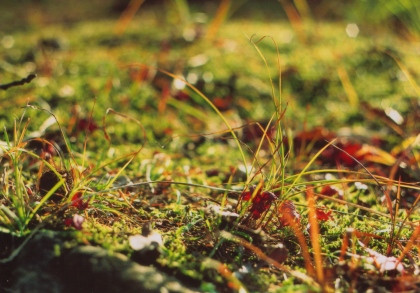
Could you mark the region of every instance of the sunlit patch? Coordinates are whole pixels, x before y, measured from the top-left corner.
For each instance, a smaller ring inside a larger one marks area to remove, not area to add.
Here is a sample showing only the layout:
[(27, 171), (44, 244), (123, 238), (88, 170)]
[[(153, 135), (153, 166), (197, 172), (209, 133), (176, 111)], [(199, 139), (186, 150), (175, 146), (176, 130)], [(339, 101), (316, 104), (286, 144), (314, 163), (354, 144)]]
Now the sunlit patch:
[(130, 247), (134, 250), (141, 250), (147, 247), (147, 246), (154, 245), (161, 246), (163, 245), (163, 241), (161, 235), (154, 231), (149, 235), (148, 236), (138, 235), (134, 235), (129, 237), (129, 243)]
[(189, 27), (190, 28), (185, 28), (183, 31), (183, 37), (186, 41), (190, 42), (194, 40), (196, 37), (196, 32), (193, 28)]
[(223, 44), (223, 46), (226, 51), (231, 53), (236, 51), (238, 46), (236, 42), (232, 40), (225, 40)]
[(50, 80), (49, 78), (45, 77), (38, 77), (36, 80), (35, 78), (37, 86), (41, 87), (45, 87), (49, 84)]
[(286, 43), (286, 44), (291, 42), (292, 41), (294, 36), (293, 31), (289, 30), (287, 30), (283, 31), (280, 35), (280, 39), (282, 43)]
[(59, 91), (59, 95), (62, 97), (69, 97), (74, 95), (75, 91), (73, 87), (69, 85), (64, 85)]
[(4, 36), (1, 40), (1, 43), (4, 48), (9, 49), (13, 47), (15, 42), (13, 37), (9, 35)]
[(198, 80), (198, 75), (196, 74), (197, 73), (192, 72), (188, 73), (187, 77), (187, 81), (192, 84), (195, 84)]
[(212, 82), (212, 81), (214, 77), (213, 73), (212, 73), (208, 71), (206, 72), (204, 72), (202, 77), (204, 81), (208, 83)]
[(404, 121), (404, 119), (398, 111), (390, 107), (387, 107), (385, 110), (386, 115), (393, 120), (396, 124), (401, 125)]
[(399, 81), (406, 82), (408, 81), (408, 79), (405, 73), (401, 70), (399, 70), (396, 74), (396, 76)]
[(361, 241), (357, 241), (365, 250), (371, 256), (365, 259), (370, 263), (373, 263), (376, 268), (382, 273), (386, 271), (390, 271), (395, 270), (401, 273), (405, 272), (404, 271), (404, 267), (403, 265), (396, 257), (392, 256), (386, 256), (377, 252), (374, 250), (367, 247)]
[(36, 64), (33, 62), (27, 62), (24, 64), (24, 68), (26, 72), (35, 72), (36, 70)]
[(186, 86), (184, 81), (183, 80), (175, 79), (173, 83), (173, 85), (175, 88), (176, 89), (181, 90), (185, 88), (185, 86)]
[(209, 59), (207, 55), (203, 54), (199, 54), (199, 55), (194, 56), (190, 58), (188, 64), (193, 67), (196, 67), (201, 66), (207, 63)]
[(360, 30), (359, 29), (358, 25), (354, 23), (351, 23), (346, 26), (346, 32), (348, 36), (352, 38), (356, 38), (358, 35)]

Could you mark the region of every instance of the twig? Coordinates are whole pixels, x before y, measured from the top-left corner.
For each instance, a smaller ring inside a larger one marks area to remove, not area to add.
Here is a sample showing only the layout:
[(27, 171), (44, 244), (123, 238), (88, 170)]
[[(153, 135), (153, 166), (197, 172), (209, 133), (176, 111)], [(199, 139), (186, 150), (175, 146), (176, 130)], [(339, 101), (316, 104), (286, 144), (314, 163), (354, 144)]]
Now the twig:
[(5, 84), (0, 85), (0, 89), (2, 90), (6, 90), (10, 88), (11, 87), (23, 85), (27, 83), (30, 83), (35, 77), (36, 79), (36, 74), (32, 74), (34, 73), (30, 74), (27, 77), (17, 81), (15, 81)]

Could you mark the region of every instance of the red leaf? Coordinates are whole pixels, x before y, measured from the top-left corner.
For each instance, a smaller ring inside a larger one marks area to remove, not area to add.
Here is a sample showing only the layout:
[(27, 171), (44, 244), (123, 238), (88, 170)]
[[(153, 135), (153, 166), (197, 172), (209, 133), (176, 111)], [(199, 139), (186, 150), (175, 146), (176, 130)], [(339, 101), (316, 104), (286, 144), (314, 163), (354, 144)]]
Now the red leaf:
[(319, 208), (317, 208), (316, 211), (316, 215), (317, 219), (321, 221), (326, 221), (328, 220), (333, 217), (331, 215), (332, 211), (325, 212), (323, 209)]
[(252, 197), (255, 191), (256, 195), (255, 198), (261, 191), (259, 188), (256, 192), (255, 190), (256, 186), (251, 186), (248, 191), (244, 191), (241, 195), (241, 199), (247, 201), (249, 201)]
[(264, 134), (264, 130), (266, 129), (269, 122), (267, 121), (257, 121), (253, 123), (251, 123), (244, 128), (242, 132), (242, 141), (246, 143), (259, 143), (261, 139), (264, 135), (267, 136), (271, 141), (275, 136), (276, 130), (274, 126), (275, 125), (272, 125), (268, 128), (266, 133)]
[(268, 254), (269, 257), (275, 260), (280, 263), (284, 263), (287, 260), (288, 256), (288, 250), (284, 245), (280, 243), (272, 247), (272, 251)]
[(250, 211), (252, 214), (254, 219), (259, 219), (264, 212), (268, 210), (273, 202), (277, 198), (273, 193), (266, 191), (260, 194), (257, 194), (253, 200), (253, 203), (251, 207)]
[(295, 148), (295, 151), (299, 151), (303, 147), (305, 147), (312, 144), (314, 149), (319, 149), (323, 147), (326, 143), (326, 141), (330, 141), (336, 137), (336, 134), (322, 127), (316, 127), (310, 130), (305, 130), (299, 133), (294, 137), (293, 144)]
[(140, 68), (131, 68), (129, 74), (130, 72), (130, 78), (134, 81), (140, 83), (144, 81), (148, 80), (152, 78), (154, 74), (152, 70), (150, 70), (150, 68), (146, 66), (140, 66)]
[[(354, 159), (360, 160), (364, 158), (356, 153), (362, 148), (362, 145), (357, 143), (348, 143), (344, 145), (343, 144), (342, 148), (345, 152), (338, 150), (338, 152), (336, 160), (342, 164), (348, 166), (355, 166), (357, 163), (352, 157), (356, 158)], [(349, 155), (353, 156), (351, 157)]]
[(73, 225), (73, 219), (71, 218), (66, 218), (64, 221), (65, 226), (70, 227), (74, 226)]
[(80, 192), (78, 192), (74, 194), (71, 200), (71, 205), (78, 208), (79, 210), (83, 210), (87, 208), (88, 206), (88, 201), (85, 201), (85, 203), (82, 199), (82, 193)]
[(179, 91), (175, 93), (174, 98), (180, 101), (186, 101), (190, 100), (190, 96), (187, 92), (183, 91)]
[(26, 189), (27, 194), (30, 196), (32, 196), (34, 192), (32, 191), (31, 187), (27, 186)]
[(338, 190), (334, 188), (329, 185), (326, 185), (325, 187), (324, 185), (320, 193), (323, 195), (329, 196), (333, 196), (338, 194)]
[(339, 149), (332, 147), (332, 146), (326, 149), (321, 156), (323, 162), (332, 165), (338, 164), (343, 165), (349, 167), (353, 167), (357, 165), (357, 163), (354, 159), (362, 162), (367, 154), (360, 152), (362, 148), (362, 144), (357, 143), (353, 142), (343, 142), (336, 145)]
[(244, 191), (241, 195), (241, 199), (245, 201), (249, 201), (250, 200), (252, 196), (252, 192), (248, 191)]
[[(267, 211), (271, 206), (271, 205), (277, 198), (277, 196), (272, 193), (267, 191), (261, 192), (261, 188), (256, 191), (255, 192), (255, 187), (250, 187), (250, 190), (242, 193), (241, 198), (246, 201), (252, 200), (252, 204), (249, 210), (249, 211), (254, 219), (259, 219), (263, 213)], [(256, 195), (253, 197), (254, 193)]]
[(77, 130), (80, 131), (85, 131), (91, 133), (98, 129), (99, 128), (98, 126), (93, 120), (85, 118), (82, 118), (78, 121), (77, 126)]
[(225, 111), (229, 110), (232, 106), (233, 98), (232, 96), (227, 96), (223, 97), (215, 97), (212, 102), (213, 102), (214, 106), (215, 106), (221, 111)]

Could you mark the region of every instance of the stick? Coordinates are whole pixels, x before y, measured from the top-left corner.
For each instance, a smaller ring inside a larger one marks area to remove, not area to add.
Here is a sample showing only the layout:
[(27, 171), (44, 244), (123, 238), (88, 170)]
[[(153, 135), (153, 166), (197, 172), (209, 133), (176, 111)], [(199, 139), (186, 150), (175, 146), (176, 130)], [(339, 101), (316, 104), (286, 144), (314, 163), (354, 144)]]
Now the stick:
[(29, 74), (27, 77), (17, 81), (15, 81), (5, 84), (0, 85), (0, 89), (2, 90), (6, 90), (10, 88), (11, 87), (23, 85), (27, 83), (30, 83), (35, 77), (36, 79), (36, 74)]

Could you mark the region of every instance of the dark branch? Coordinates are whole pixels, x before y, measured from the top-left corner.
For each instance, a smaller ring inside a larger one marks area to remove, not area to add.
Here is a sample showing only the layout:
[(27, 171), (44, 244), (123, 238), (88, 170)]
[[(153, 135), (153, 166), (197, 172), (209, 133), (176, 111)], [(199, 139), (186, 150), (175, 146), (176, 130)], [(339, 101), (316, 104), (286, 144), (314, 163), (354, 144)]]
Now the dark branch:
[(23, 85), (27, 83), (30, 83), (36, 76), (36, 74), (29, 74), (27, 77), (17, 81), (15, 81), (5, 84), (0, 85), (0, 89), (2, 90), (6, 90), (10, 88), (11, 87)]

